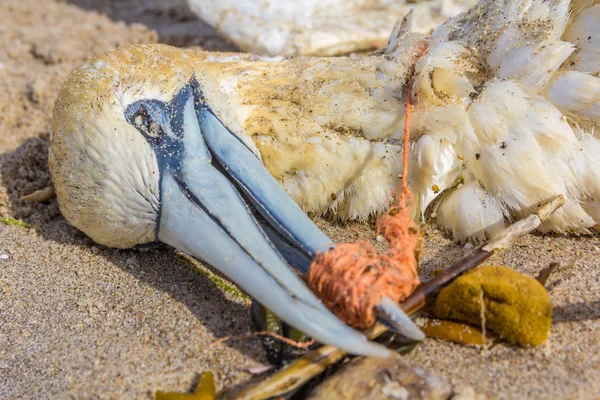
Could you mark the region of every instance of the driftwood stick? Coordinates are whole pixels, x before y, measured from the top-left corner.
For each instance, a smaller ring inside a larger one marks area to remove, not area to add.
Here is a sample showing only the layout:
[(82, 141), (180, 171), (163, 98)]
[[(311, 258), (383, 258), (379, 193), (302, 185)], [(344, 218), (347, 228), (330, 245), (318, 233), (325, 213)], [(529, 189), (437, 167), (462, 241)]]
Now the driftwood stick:
[(43, 189), (35, 191), (27, 195), (22, 196), (21, 199), (22, 201), (37, 202), (43, 202), (49, 200), (55, 196), (55, 191), (53, 186), (50, 186)]

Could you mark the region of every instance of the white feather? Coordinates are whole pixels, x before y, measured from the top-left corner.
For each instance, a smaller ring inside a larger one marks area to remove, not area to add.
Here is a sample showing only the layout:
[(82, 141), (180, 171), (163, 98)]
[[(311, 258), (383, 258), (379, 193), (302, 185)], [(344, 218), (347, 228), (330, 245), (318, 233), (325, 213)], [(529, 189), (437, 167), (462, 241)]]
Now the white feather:
[(516, 47), (508, 51), (502, 61), (496, 76), (503, 79), (511, 79), (519, 83), (522, 88), (529, 94), (536, 94), (549, 82), (553, 75), (560, 66), (570, 55), (574, 49), (571, 43), (555, 40), (545, 40), (541, 41), (529, 42), (519, 47)]
[(459, 174), (460, 163), (456, 156), (454, 146), (446, 140), (441, 140), (429, 135), (422, 135), (412, 147), (412, 161), (409, 165), (409, 173), (408, 182), (414, 193), (416, 201), (415, 213), (423, 215), (431, 202), (444, 190), (450, 186)]
[(593, 122), (600, 126), (600, 79), (581, 72), (573, 71), (566, 71), (559, 74), (549, 87), (547, 95), (549, 101), (565, 114)]
[(435, 221), (443, 228), (451, 232), (455, 240), (463, 242), (469, 239), (478, 242), (483, 241), (505, 228), (504, 220), (507, 214), (503, 206), (489, 193), (479, 186), (475, 180), (471, 180), (467, 183), (463, 184), (445, 195), (435, 212)]
[(511, 125), (518, 124), (526, 119), (526, 110), (528, 107), (528, 96), (515, 82), (509, 81), (500, 81), (496, 80), (488, 84), (483, 91), (469, 109), (469, 116), (471, 123), (475, 130), (478, 138), (481, 143), (494, 144), (499, 144), (507, 139)]
[(415, 67), (417, 72), (415, 80), (417, 93), (421, 101), (426, 101), (430, 105), (442, 105), (447, 100), (454, 103), (468, 101), (470, 94), (475, 91), (464, 74), (470, 71), (476, 70), (475, 61), (469, 51), (463, 44), (451, 41), (441, 43), (431, 48), (424, 57), (419, 60)]
[(500, 67), (504, 59), (508, 52), (521, 44), (525, 41), (525, 32), (514, 25), (510, 25), (503, 31), (495, 42), (491, 47), (488, 55), (486, 59), (487, 64), (492, 71), (497, 71)]
[(574, 44), (577, 50), (570, 59), (569, 67), (572, 69), (594, 75), (600, 73), (600, 3), (582, 12), (575, 20), (566, 31), (563, 39)]
[(578, 186), (581, 191), (581, 200), (586, 211), (594, 220), (596, 224), (600, 224), (600, 140), (589, 133), (580, 132), (580, 147), (576, 153), (571, 166)]

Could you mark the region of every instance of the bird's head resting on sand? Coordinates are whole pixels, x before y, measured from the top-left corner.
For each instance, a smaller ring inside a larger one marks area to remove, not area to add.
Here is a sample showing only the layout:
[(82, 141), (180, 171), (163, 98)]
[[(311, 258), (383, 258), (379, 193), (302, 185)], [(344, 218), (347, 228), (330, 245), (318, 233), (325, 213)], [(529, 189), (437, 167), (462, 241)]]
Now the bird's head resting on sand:
[(362, 218), (385, 209), (401, 172), (401, 136), (409, 78), (414, 80), (409, 182), (415, 195), (415, 210), (420, 216), (435, 199), (432, 217), (459, 240), (482, 240), (504, 226), (505, 219), (527, 213), (548, 198), (563, 193), (568, 203), (547, 221), (544, 228), (561, 232), (589, 232), (600, 220), (600, 142), (594, 134), (600, 122), (600, 6), (596, 1), (532, 0), (482, 0), (477, 7), (448, 21), (427, 38), (410, 32), (410, 17), (395, 28), (386, 49), (368, 57), (282, 59), (184, 50), (159, 45), (125, 47), (91, 59), (75, 71), (61, 91), (55, 109), (49, 162), (61, 210), (68, 221), (99, 243), (121, 249), (160, 241), (204, 259), (221, 271), (281, 317), (313, 337), (360, 354), (386, 353), (334, 319), (281, 260), (306, 271), (314, 254), (332, 244), (301, 211), (334, 213), (343, 218)]

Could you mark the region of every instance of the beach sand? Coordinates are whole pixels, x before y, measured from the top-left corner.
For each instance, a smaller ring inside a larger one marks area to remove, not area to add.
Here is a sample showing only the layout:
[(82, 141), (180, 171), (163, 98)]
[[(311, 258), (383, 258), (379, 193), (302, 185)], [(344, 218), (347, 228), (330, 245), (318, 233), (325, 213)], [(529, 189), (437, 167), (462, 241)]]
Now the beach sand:
[[(143, 6), (132, 0), (117, 1), (73, 0), (66, 1), (4, 0), (0, 4), (0, 216), (26, 221), (28, 227), (0, 223), (0, 399), (33, 398), (150, 398), (155, 390), (188, 391), (203, 371), (214, 371), (219, 388), (246, 381), (249, 369), (267, 363), (258, 340), (228, 342), (203, 351), (203, 347), (220, 337), (250, 332), (247, 299), (224, 290), (166, 246), (145, 251), (108, 249), (94, 243), (62, 219), (55, 199), (44, 203), (25, 203), (19, 197), (51, 184), (46, 160), (52, 107), (62, 81), (75, 66), (93, 55), (124, 44), (161, 42), (183, 46), (199, 46), (212, 50), (234, 50), (233, 46), (218, 38), (214, 31), (196, 19), (182, 0), (145, 1)], [(471, 385), (477, 392), (498, 399), (594, 399), (600, 397), (600, 238), (530, 235), (491, 261), (533, 276), (554, 260), (563, 266), (551, 277), (548, 285), (554, 308), (554, 319), (548, 343), (532, 350), (500, 343), (488, 349), (476, 349), (429, 339), (406, 357), (409, 362), (447, 379), (457, 386)], [(426, 244), (421, 271), (422, 280), (430, 278), (434, 269), (449, 266), (468, 252), (433, 227), (427, 226)], [(339, 224), (318, 219), (318, 223), (335, 241), (350, 241), (375, 235), (372, 223)]]

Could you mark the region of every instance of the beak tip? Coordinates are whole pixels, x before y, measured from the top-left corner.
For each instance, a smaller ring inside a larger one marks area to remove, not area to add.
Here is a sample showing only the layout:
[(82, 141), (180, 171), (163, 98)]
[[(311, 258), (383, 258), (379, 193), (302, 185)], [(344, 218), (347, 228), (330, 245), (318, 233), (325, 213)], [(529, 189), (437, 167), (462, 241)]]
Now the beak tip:
[(385, 297), (377, 307), (378, 315), (380, 320), (391, 329), (396, 332), (403, 335), (408, 338), (415, 341), (422, 341), (425, 339), (425, 335), (405, 312), (389, 298)]

